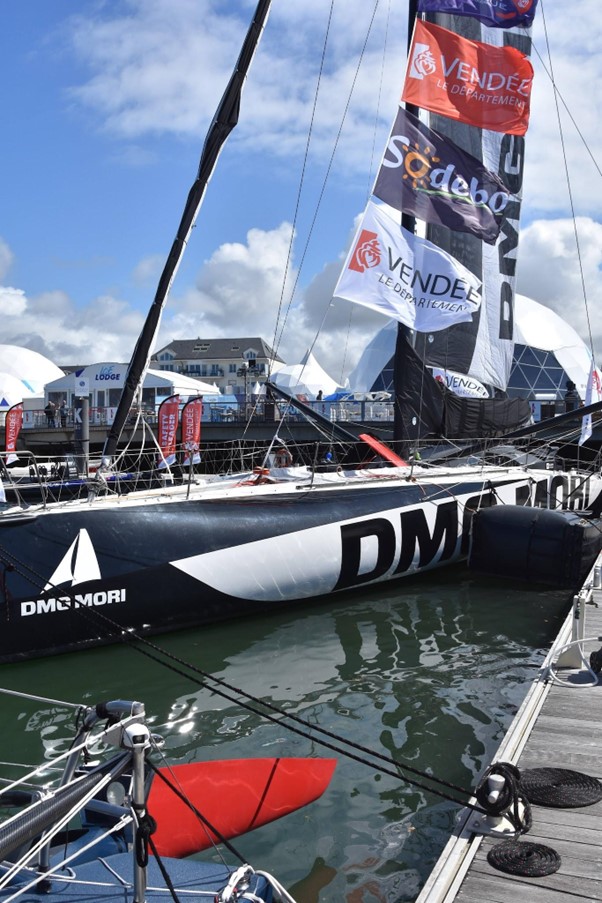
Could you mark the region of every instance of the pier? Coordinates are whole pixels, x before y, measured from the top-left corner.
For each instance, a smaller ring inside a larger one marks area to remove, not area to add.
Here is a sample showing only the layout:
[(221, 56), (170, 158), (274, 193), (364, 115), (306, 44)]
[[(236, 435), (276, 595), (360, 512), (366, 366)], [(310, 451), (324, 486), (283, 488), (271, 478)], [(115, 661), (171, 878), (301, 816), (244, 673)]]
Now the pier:
[[(602, 631), (602, 590), (600, 586), (600, 556), (587, 578), (537, 676), (497, 752), (493, 762), (508, 762), (522, 770), (544, 768), (564, 769), (602, 780), (602, 742), (600, 731), (602, 716), (602, 684), (588, 666), (590, 653), (602, 647)], [(470, 809), (461, 811), (454, 832), (415, 903), (514, 903), (518, 900), (540, 903), (602, 900), (602, 800), (591, 805), (564, 808), (532, 804), (532, 826), (518, 841), (551, 847), (562, 859), (558, 871), (542, 877), (529, 877), (500, 870), (488, 862), (488, 855), (494, 846), (514, 837), (480, 833), (483, 818)]]

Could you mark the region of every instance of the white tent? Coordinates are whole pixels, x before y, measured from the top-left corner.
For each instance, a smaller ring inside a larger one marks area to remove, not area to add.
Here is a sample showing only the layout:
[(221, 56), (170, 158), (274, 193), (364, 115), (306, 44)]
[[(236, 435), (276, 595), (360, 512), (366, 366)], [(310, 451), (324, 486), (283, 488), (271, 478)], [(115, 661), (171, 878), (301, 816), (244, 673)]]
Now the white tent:
[(294, 395), (304, 395), (314, 401), (320, 390), (326, 396), (335, 392), (339, 384), (327, 374), (309, 350), (299, 364), (283, 365), (272, 372), (271, 381), (277, 386)]
[(43, 395), (45, 384), (64, 375), (63, 371), (51, 361), (35, 351), (15, 345), (0, 344), (0, 408), (6, 410), (24, 399)]
[(575, 383), (580, 397), (584, 400), (592, 359), (591, 352), (572, 326), (552, 310), (523, 295), (516, 295), (515, 304), (515, 343), (552, 352), (560, 365), (570, 379)]
[[(576, 385), (580, 396), (584, 399), (591, 363), (591, 352), (572, 327), (556, 313), (549, 308), (523, 295), (517, 294), (515, 298), (514, 336), (515, 344), (553, 353), (559, 365)], [(390, 321), (374, 337), (366, 347), (354, 371), (350, 374), (349, 381), (353, 391), (369, 391), (394, 354), (397, 326), (396, 321)]]

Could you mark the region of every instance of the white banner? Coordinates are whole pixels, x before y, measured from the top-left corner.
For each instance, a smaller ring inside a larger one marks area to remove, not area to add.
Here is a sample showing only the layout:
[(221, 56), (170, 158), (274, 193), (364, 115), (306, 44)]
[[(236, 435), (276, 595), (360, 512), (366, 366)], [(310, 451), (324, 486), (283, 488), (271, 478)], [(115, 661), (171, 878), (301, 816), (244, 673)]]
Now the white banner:
[(442, 382), (449, 390), (462, 397), (483, 398), (481, 399), (489, 398), (489, 392), (483, 384), (471, 376), (436, 367), (430, 368), (434, 378), (438, 381)]
[[(600, 371), (595, 367), (595, 363), (592, 361), (586, 389), (585, 402), (586, 407), (602, 400), (602, 383)], [(581, 445), (591, 437), (593, 429), (592, 424), (592, 415), (588, 414), (583, 417), (581, 434), (578, 445)]]
[(389, 316), (418, 331), (431, 332), (442, 330), (455, 323), (470, 320), (481, 304), (480, 280), (448, 254), (427, 240), (419, 238), (406, 230), (383, 208), (369, 201), (365, 213), (338, 281), (334, 294)]

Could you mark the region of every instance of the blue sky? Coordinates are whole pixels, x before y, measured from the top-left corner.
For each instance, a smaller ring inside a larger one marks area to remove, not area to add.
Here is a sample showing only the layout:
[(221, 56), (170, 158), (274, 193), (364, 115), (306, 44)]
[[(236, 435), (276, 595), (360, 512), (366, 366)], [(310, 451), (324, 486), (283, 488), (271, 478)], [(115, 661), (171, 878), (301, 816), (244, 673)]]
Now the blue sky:
[[(188, 190), (194, 179), (204, 137), (237, 55), (256, 2), (248, 0), (7, 0), (3, 5), (3, 52), (2, 107), (4, 123), (0, 173), (0, 298), (3, 314), (2, 342), (20, 344), (41, 352), (60, 365), (128, 359), (178, 224)], [(240, 122), (221, 156), (165, 312), (159, 345), (180, 337), (256, 334), (273, 340), (282, 288), (329, 5), (325, 0), (276, 0), (244, 93)], [(406, 39), (405, 1), (380, 2), (320, 208), (315, 211), (373, 7), (367, 0), (337, 0), (300, 204), (287, 288), (296, 287), (280, 350), (286, 361), (296, 362), (319, 334), (314, 351), (335, 379), (352, 368), (367, 341), (385, 321), (379, 316), (330, 298), (338, 270), (374, 177), (402, 85)], [(602, 220), (600, 175), (564, 112), (565, 145), (584, 276), (579, 269), (553, 95), (536, 53), (533, 59), (536, 76), (529, 133), (518, 290), (558, 310), (586, 340), (591, 325), (598, 359), (602, 334)], [(599, 49), (602, 33), (597, 0), (572, 0), (570, 24), (558, 4), (541, 0), (533, 35), (538, 53), (546, 56), (543, 12), (557, 85), (601, 166), (602, 61)], [(587, 289), (588, 306), (583, 303), (582, 281)]]

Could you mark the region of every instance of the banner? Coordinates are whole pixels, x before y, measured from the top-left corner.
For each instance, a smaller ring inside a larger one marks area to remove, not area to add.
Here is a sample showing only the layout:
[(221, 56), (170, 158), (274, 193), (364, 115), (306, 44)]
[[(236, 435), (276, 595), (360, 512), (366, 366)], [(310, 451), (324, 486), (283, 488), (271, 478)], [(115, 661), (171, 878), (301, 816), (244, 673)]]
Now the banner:
[(333, 294), (389, 316), (416, 330), (434, 332), (459, 322), (469, 320), (481, 304), (480, 281), (463, 266), (433, 244), (414, 235), (405, 229), (382, 208), (369, 201), (365, 213)]
[(429, 128), (410, 112), (400, 106), (387, 146), (373, 192), (378, 198), (399, 210), (419, 218), (430, 224), (441, 224), (454, 231), (468, 232), (489, 243), (494, 243), (498, 237), (506, 208), (511, 196), (501, 179), (486, 169), (479, 160), (463, 150), (450, 139)]
[(181, 416), (182, 432), (182, 446), (185, 452), (185, 456), (183, 462), (183, 466), (199, 463), (201, 459), (199, 451), (200, 447), (201, 421), (203, 406), (203, 401), (201, 396), (190, 400), (183, 407)]
[(403, 101), (477, 127), (522, 136), (527, 132), (533, 71), (530, 61), (522, 52), (511, 46), (496, 46), (466, 39), (440, 26), (416, 20), (402, 97)]
[(458, 396), (485, 399), (491, 397), (486, 387), (478, 380), (469, 375), (458, 373), (444, 368), (432, 367), (431, 371), (435, 380), (443, 384), (451, 391)]
[(179, 408), (179, 395), (174, 395), (165, 399), (161, 404), (158, 411), (158, 441), (162, 455), (158, 464), (159, 470), (174, 463), (176, 459), (176, 445), (178, 424)]
[(21, 402), (11, 407), (6, 414), (5, 421), (5, 449), (7, 454), (5, 462), (8, 465), (19, 459), (16, 453), (17, 442), (23, 420), (23, 403)]
[[(586, 407), (597, 402), (602, 401), (602, 381), (600, 372), (595, 366), (593, 359), (591, 366), (586, 389), (585, 402)], [(583, 417), (581, 435), (578, 444), (581, 445), (591, 437), (593, 431), (592, 420), (592, 415), (588, 414)]]
[(509, 28), (517, 26), (530, 27), (534, 18), (537, 4), (537, 0), (418, 0), (417, 13), (443, 13), (470, 16), (477, 19), (483, 24), (490, 27)]

